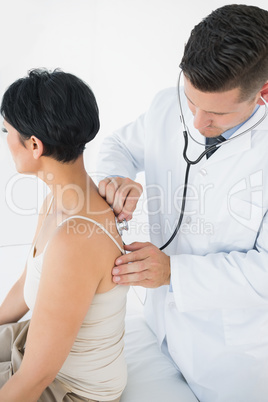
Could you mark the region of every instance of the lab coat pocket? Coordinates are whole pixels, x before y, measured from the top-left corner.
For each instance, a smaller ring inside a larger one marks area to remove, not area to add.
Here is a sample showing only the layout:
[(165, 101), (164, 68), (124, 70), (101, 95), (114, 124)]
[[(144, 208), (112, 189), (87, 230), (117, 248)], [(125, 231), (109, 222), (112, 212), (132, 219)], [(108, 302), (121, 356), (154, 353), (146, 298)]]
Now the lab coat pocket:
[(229, 214), (231, 219), (234, 223), (247, 229), (251, 230), (255, 232), (259, 229), (263, 216), (262, 199), (259, 199), (260, 203), (247, 201), (234, 196), (228, 197), (227, 206)]
[(260, 307), (230, 310), (224, 309), (222, 313), (223, 314), (223, 318), (225, 341), (227, 345), (234, 346), (238, 346), (254, 344), (256, 345), (263, 342), (268, 343), (268, 306), (265, 307)]
[(227, 204), (224, 202), (219, 212), (215, 227), (215, 232), (211, 241), (220, 245), (220, 248), (225, 249), (225, 251), (235, 251), (233, 250), (242, 251), (253, 248), (262, 223), (263, 215), (263, 208), (259, 205), (239, 198), (235, 196), (228, 197)]

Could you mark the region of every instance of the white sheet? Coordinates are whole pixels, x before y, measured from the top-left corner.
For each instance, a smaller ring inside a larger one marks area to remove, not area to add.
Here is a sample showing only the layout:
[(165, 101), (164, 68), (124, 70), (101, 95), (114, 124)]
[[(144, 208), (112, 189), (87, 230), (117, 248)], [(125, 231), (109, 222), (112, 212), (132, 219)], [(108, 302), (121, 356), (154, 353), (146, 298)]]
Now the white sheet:
[(126, 321), (125, 352), (128, 368), (128, 381), (120, 402), (197, 402), (197, 400), (180, 373), (175, 367), (169, 358), (160, 352), (154, 335), (141, 315), (127, 315)]

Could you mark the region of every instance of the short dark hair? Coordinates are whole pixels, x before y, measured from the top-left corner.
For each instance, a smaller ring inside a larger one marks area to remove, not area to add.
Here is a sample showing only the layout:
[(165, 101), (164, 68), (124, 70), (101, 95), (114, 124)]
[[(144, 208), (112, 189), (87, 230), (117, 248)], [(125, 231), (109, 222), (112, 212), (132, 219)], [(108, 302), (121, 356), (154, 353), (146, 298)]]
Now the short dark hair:
[(224, 6), (214, 11), (197, 25), (192, 31), (189, 39), (186, 45), (183, 57), (180, 66), (186, 76), (194, 87), (203, 92), (220, 92), (236, 88), (240, 88), (240, 101), (245, 100), (255, 96), (268, 79), (268, 11), (252, 6), (232, 4)]
[(19, 133), (23, 143), (33, 135), (42, 141), (44, 148), (43, 155), (52, 157), (58, 161), (63, 162), (68, 162), (75, 161), (83, 152), (85, 148), (85, 144), (92, 140), (96, 135), (99, 129), (99, 113), (97, 104), (93, 92), (86, 83), (74, 75), (57, 70), (50, 72), (44, 69), (35, 69), (30, 71), (26, 77), (16, 80), (6, 91), (3, 97), (1, 107), (1, 113), (8, 123), (12, 125)]

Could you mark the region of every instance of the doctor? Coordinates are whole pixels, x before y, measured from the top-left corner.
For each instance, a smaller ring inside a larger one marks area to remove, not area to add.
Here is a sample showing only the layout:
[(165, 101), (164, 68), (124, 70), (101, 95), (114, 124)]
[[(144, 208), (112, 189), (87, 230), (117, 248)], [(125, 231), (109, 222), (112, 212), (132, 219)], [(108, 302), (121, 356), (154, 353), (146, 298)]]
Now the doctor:
[(200, 401), (205, 402), (266, 402), (268, 398), (268, 130), (268, 118), (262, 119), (266, 112), (264, 101), (268, 99), (268, 12), (253, 6), (227, 5), (213, 12), (192, 30), (181, 63), (184, 85), (180, 92), (184, 118), (190, 134), (187, 156), (194, 161), (204, 150), (206, 145), (222, 141), (226, 143), (191, 168), (189, 176), (187, 198), (181, 227), (174, 240), (162, 252), (158, 249), (168, 241), (174, 230), (180, 214), (186, 163), (182, 156), (184, 145), (178, 103), (177, 88), (161, 91), (153, 101), (148, 112), (104, 141), (100, 155), (99, 173), (109, 177), (99, 183), (100, 194), (112, 205), (120, 219), (130, 219), (141, 191), (141, 186), (133, 181), (137, 172), (145, 170), (151, 243), (136, 242), (125, 247), (130, 253), (118, 258), (113, 269), (114, 282), (126, 285), (141, 285), (148, 288), (146, 306), (146, 317), (163, 351), (167, 349), (173, 360)]

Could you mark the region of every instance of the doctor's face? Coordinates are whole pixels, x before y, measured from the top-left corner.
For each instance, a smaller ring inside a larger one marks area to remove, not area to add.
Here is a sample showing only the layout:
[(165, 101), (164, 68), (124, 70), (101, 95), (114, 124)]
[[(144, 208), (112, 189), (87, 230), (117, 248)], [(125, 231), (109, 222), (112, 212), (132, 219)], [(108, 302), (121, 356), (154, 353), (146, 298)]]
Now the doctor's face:
[(200, 133), (206, 137), (217, 137), (229, 129), (235, 127), (250, 117), (253, 112), (259, 98), (258, 93), (253, 100), (247, 100), (242, 102), (239, 100), (240, 94), (240, 89), (237, 88), (223, 92), (202, 92), (195, 88), (185, 76), (184, 78), (184, 89), (187, 100), (188, 106), (194, 117), (194, 126)]

